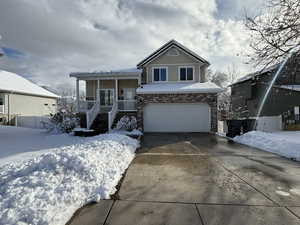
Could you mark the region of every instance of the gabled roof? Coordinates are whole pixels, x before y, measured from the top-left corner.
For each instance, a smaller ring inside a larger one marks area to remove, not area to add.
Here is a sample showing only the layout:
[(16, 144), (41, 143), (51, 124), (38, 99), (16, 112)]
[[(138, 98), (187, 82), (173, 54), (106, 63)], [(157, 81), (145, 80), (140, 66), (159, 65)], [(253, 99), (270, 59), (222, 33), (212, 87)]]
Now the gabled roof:
[(39, 86), (24, 78), (17, 74), (2, 70), (0, 70), (0, 76), (1, 80), (0, 85), (0, 91), (6, 92), (10, 92), (24, 94), (40, 96), (46, 97), (57, 98), (61, 97)]
[(184, 46), (175, 40), (173, 40), (175, 39), (171, 40), (155, 51), (150, 55), (137, 64), (138, 69), (139, 68), (144, 65), (150, 62), (157, 57), (165, 52), (172, 47), (175, 46), (183, 51), (192, 57), (201, 62), (205, 64), (210, 65), (210, 63), (206, 60), (194, 52)]

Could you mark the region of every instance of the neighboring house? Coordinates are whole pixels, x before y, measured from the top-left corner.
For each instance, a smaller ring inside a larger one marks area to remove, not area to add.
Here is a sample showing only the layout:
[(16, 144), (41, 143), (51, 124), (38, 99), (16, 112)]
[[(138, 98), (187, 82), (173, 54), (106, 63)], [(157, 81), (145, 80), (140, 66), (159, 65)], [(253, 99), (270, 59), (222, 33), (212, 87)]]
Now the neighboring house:
[(52, 93), (41, 87), (18, 75), (17, 74), (1, 70), (0, 71), (0, 76), (1, 80), (0, 85), (0, 118), (1, 124), (24, 126), (25, 127), (40, 128), (40, 121), (45, 117), (50, 115), (50, 113), (55, 113), (56, 111), (58, 95)]
[[(231, 85), (231, 93), (232, 115), (232, 119), (255, 119), (257, 115), (259, 108), (267, 89), (276, 72), (278, 71), (280, 64), (272, 66), (264, 69), (264, 70), (253, 73), (241, 78), (236, 82)], [(295, 54), (288, 62), (279, 75), (267, 98), (261, 112), (260, 117), (268, 118), (277, 117), (300, 106), (300, 71), (299, 56)]]
[(146, 132), (217, 132), (217, 93), (222, 92), (221, 88), (214, 84), (206, 81), (206, 72), (209, 62), (174, 40), (171, 40), (137, 64), (137, 69), (104, 72), (82, 73), (71, 73), (70, 76), (77, 78), (77, 97), (79, 96), (79, 81), (83, 79), (86, 83), (86, 101), (82, 102), (77, 98), (78, 112), (82, 114), (86, 115), (87, 124), (83, 125), (89, 129), (94, 127), (93, 122), (99, 115), (105, 118), (105, 112), (108, 112), (108, 129), (111, 129), (115, 118), (118, 112), (127, 113), (134, 113), (137, 117), (138, 127)]

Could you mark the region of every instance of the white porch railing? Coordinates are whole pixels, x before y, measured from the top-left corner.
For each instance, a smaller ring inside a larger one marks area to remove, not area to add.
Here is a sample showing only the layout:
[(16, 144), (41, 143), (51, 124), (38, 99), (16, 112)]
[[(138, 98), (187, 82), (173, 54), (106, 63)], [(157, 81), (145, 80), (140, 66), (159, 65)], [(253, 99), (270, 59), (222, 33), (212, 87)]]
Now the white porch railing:
[(4, 105), (0, 105), (0, 113), (5, 113), (4, 110), (4, 108), (5, 110)]
[(97, 116), (100, 111), (100, 102), (98, 101), (96, 101), (93, 106), (90, 110), (86, 111), (86, 117), (87, 129), (90, 129), (93, 122)]
[(118, 110), (121, 111), (135, 111), (137, 110), (136, 105), (136, 100), (118, 100)]
[(87, 100), (83, 101), (79, 101), (79, 112), (85, 112), (93, 108), (94, 105), (96, 101), (92, 100)]
[(114, 102), (114, 103), (111, 110), (108, 114), (108, 126), (109, 132), (111, 131), (113, 123), (118, 112), (118, 106), (117, 102)]

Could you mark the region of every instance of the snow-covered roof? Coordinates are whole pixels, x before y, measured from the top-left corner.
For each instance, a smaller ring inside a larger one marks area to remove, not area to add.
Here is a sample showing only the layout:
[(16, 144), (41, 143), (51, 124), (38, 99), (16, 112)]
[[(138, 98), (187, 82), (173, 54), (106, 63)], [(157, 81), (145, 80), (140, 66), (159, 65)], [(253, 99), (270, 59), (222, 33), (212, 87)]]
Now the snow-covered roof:
[(137, 65), (138, 68), (148, 63), (158, 56), (162, 54), (173, 46), (175, 46), (180, 49), (187, 53), (189, 55), (205, 64), (210, 65), (210, 63), (206, 60), (200, 56), (198, 54), (187, 48), (175, 40), (171, 40), (155, 51), (150, 55), (145, 58), (140, 62)]
[(70, 74), (70, 77), (75, 77), (92, 76), (105, 76), (109, 75), (114, 76), (124, 75), (125, 76), (135, 75), (139, 75), (143, 72), (142, 71), (141, 69), (133, 68), (127, 68), (125, 69), (116, 70), (106, 71), (102, 71), (84, 72), (74, 72)]
[(224, 90), (215, 84), (210, 82), (201, 83), (197, 82), (198, 83), (165, 83), (149, 84), (143, 85), (137, 89), (137, 93), (140, 94), (159, 94), (178, 93), (218, 93), (223, 91)]
[(274, 64), (276, 65), (271, 66), (255, 72), (253, 73), (247, 74), (247, 75), (240, 78), (234, 82), (230, 85), (229, 86), (243, 82), (253, 78), (259, 75), (262, 75), (268, 72), (272, 72), (274, 70), (279, 67), (279, 64)]
[(2, 70), (0, 70), (0, 91), (14, 92), (17, 93), (33, 95), (42, 96), (46, 97), (59, 98), (59, 96), (37, 85), (17, 74)]
[(282, 85), (278, 87), (281, 87), (279, 88), (287, 89), (295, 91), (300, 91), (300, 85)]

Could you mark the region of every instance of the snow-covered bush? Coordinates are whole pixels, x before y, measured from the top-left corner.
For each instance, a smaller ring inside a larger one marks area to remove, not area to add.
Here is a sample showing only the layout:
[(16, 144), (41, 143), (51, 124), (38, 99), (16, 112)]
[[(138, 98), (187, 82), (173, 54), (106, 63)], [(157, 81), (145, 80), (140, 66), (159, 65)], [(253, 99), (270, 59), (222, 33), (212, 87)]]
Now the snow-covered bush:
[(54, 133), (68, 133), (72, 132), (73, 129), (78, 126), (79, 122), (79, 120), (75, 113), (64, 110), (59, 110), (58, 112), (54, 114), (50, 114), (50, 122), (43, 122), (43, 125), (49, 132)]
[(137, 121), (135, 116), (126, 116), (126, 115), (122, 117), (118, 122), (116, 126), (117, 131), (118, 130), (122, 130), (131, 131), (137, 128)]

